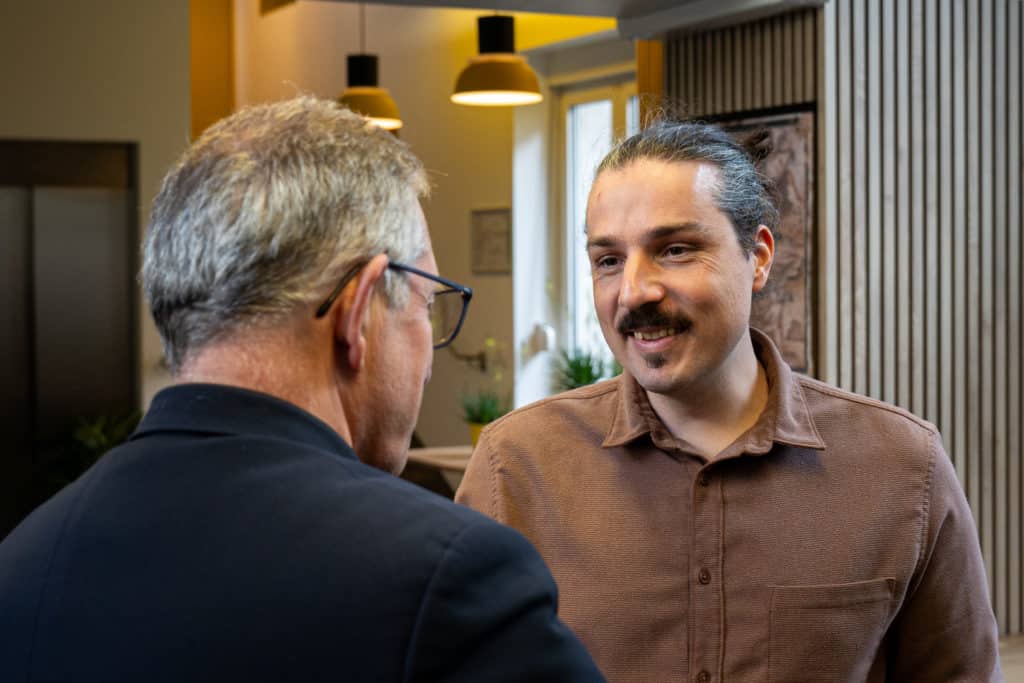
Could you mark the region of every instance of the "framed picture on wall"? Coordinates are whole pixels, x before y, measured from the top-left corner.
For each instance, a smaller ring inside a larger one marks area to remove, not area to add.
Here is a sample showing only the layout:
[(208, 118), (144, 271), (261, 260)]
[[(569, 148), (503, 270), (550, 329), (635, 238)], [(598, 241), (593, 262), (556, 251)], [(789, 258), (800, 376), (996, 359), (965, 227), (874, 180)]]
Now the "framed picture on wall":
[(511, 274), (511, 210), (507, 208), (472, 210), (471, 215), (471, 269), (474, 274)]
[(773, 150), (761, 164), (760, 171), (773, 182), (776, 203), (780, 214), (780, 225), (774, 236), (776, 244), (775, 257), (767, 288), (752, 302), (751, 324), (769, 335), (779, 347), (786, 361), (798, 372), (814, 374), (814, 313), (812, 305), (812, 275), (814, 271), (814, 249), (816, 232), (814, 228), (814, 114), (810, 111), (791, 111), (740, 114), (708, 118), (738, 136), (765, 128), (770, 133)]

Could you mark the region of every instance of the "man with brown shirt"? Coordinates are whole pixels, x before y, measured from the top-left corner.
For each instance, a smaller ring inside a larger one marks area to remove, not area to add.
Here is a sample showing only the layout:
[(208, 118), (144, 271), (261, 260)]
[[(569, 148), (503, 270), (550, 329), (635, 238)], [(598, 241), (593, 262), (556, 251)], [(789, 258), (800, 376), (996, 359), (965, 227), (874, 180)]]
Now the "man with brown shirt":
[(936, 429), (905, 411), (792, 373), (770, 338), (749, 327), (751, 297), (766, 285), (774, 254), (775, 211), (749, 153), (713, 125), (662, 121), (621, 143), (601, 162), (590, 196), (586, 221), (596, 309), (605, 338), (624, 371), (620, 377), (523, 407), (486, 428), (456, 499), (522, 531), (544, 555), (561, 589), (563, 614), (611, 681), (936, 681), (1000, 681), (996, 630), (973, 519)]

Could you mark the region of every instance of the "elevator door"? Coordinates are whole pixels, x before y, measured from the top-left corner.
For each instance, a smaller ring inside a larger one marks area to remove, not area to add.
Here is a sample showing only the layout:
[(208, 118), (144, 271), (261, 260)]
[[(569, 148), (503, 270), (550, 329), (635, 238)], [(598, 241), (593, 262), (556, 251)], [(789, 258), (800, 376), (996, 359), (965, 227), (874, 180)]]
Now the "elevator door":
[(0, 538), (47, 493), (48, 468), (73, 446), (72, 432), (79, 422), (126, 414), (137, 406), (135, 346), (136, 193), (134, 187), (134, 147), (122, 145), (0, 141), (0, 440)]

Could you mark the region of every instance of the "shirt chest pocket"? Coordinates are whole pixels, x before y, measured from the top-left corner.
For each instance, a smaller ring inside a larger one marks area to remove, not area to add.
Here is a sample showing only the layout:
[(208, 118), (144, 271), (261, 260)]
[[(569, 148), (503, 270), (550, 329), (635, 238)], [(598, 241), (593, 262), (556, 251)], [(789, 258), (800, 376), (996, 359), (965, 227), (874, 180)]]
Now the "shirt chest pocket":
[(895, 585), (895, 579), (884, 578), (854, 583), (805, 586), (772, 586), (770, 621), (769, 681), (796, 683), (801, 682), (828, 683), (866, 680), (886, 627)]

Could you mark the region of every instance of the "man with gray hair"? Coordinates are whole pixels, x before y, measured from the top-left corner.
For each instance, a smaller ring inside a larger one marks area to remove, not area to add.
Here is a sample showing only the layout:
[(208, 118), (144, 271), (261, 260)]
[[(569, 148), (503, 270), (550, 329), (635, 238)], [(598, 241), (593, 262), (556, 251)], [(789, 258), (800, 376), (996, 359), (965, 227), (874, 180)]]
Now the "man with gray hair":
[(423, 167), (403, 142), (331, 102), (301, 98), (242, 110), (207, 130), (170, 172), (155, 200), (144, 250), (142, 281), (176, 384), (158, 393), (130, 442), (106, 454), (94, 467), (27, 518), (0, 546), (0, 680), (163, 681), (225, 680), (482, 681), (588, 681), (602, 679), (581, 645), (556, 616), (556, 588), (543, 562), (523, 536), (392, 475), (402, 471), (434, 350), (452, 341), (462, 323), (472, 291), (439, 276), (419, 199), (428, 189)]
[(587, 241), (596, 311), (605, 339), (624, 370), (620, 377), (528, 405), (485, 428), (456, 498), (524, 532), (546, 559), (562, 591), (563, 615), (612, 681), (689, 681), (938, 682), (1000, 680), (996, 629), (974, 525), (966, 500), (934, 427), (902, 410), (792, 373), (772, 340), (749, 325), (751, 298), (765, 287), (773, 261), (776, 212), (755, 165), (764, 147), (748, 150), (713, 125), (665, 120), (616, 145), (598, 168), (587, 208)]

